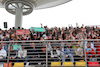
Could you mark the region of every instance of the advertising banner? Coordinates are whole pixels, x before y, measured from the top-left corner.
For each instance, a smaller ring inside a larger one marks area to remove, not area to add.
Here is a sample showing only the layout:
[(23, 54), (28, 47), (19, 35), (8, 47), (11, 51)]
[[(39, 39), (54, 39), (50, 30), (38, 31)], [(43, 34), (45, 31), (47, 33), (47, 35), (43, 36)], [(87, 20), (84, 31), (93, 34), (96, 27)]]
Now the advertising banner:
[(30, 30), (32, 31), (39, 32), (45, 32), (45, 28), (33, 27), (32, 26)]

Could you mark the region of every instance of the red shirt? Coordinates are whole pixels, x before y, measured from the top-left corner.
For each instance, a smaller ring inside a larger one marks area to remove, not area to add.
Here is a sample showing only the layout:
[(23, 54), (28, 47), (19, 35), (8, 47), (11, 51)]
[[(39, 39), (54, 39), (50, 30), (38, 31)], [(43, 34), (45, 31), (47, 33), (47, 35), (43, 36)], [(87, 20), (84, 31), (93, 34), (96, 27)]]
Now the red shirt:
[[(95, 54), (95, 52), (93, 48), (91, 48), (91, 54)], [(86, 54), (89, 54), (89, 51), (88, 53), (86, 48), (85, 51), (86, 49)]]

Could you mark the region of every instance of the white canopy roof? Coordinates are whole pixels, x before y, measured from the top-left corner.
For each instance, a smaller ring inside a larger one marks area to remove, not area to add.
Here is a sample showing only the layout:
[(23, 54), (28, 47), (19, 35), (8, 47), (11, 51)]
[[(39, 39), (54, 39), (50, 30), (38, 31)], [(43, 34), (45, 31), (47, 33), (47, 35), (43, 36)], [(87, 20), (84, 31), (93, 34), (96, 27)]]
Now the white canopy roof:
[[(66, 3), (72, 0), (28, 0), (31, 1), (35, 6), (34, 10), (35, 9), (42, 9), (52, 7)], [(0, 7), (4, 8), (4, 3), (7, 1), (5, 0), (0, 0)]]

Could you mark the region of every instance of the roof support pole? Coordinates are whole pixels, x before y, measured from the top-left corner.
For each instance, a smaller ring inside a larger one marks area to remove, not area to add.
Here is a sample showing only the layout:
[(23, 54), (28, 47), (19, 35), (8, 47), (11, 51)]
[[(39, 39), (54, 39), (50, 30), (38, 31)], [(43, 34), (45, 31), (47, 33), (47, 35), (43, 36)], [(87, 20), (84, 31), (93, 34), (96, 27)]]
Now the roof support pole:
[(15, 26), (16, 30), (18, 27), (22, 28), (22, 23), (23, 11), (22, 10), (24, 9), (21, 8), (21, 4), (18, 4), (18, 6), (20, 7), (16, 8), (15, 21)]

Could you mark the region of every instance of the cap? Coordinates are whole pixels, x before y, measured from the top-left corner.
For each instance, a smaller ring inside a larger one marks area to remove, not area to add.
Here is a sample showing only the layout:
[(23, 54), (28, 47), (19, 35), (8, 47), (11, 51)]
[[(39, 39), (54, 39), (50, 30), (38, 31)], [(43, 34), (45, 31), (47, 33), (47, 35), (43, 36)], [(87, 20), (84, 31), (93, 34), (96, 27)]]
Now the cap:
[(34, 33), (33, 36), (37, 35), (38, 34)]

